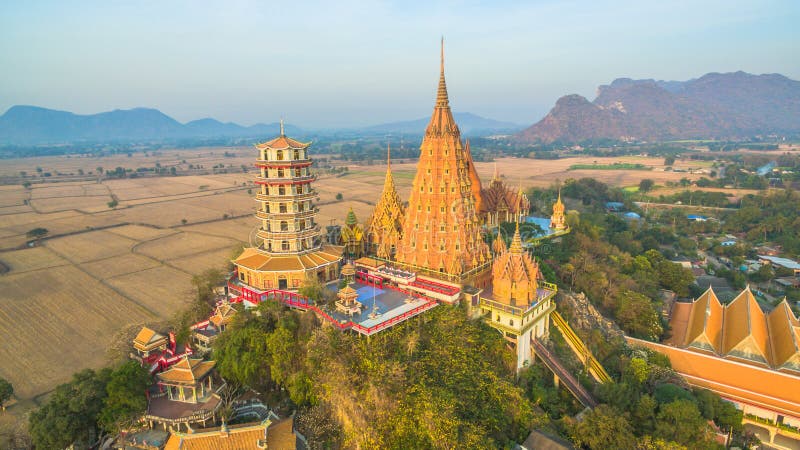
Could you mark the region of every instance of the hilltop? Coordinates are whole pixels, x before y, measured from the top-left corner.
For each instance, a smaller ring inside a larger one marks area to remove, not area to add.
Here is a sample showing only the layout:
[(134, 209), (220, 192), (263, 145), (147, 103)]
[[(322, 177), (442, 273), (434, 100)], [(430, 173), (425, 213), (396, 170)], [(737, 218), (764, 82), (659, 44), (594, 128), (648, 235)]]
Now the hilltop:
[(633, 80), (626, 78), (615, 79), (610, 85), (599, 86), (597, 97), (591, 102), (584, 97), (574, 94), (561, 97), (543, 119), (516, 135), (519, 142), (580, 142), (589, 140), (650, 141), (681, 139), (745, 139), (767, 135), (784, 136), (800, 134), (800, 83), (779, 74), (754, 75), (739, 71), (734, 73), (709, 73), (699, 78), (686, 81)]

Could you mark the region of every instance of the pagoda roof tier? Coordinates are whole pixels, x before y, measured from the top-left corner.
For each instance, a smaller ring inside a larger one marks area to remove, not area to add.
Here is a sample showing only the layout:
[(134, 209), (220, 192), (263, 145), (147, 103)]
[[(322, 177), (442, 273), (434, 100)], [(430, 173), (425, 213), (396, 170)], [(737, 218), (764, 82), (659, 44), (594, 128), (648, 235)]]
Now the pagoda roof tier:
[(260, 185), (288, 185), (305, 184), (310, 183), (316, 180), (316, 175), (306, 175), (301, 177), (279, 178), (268, 178), (259, 176), (255, 177), (254, 183)]
[(259, 150), (270, 149), (280, 150), (285, 149), (304, 149), (311, 145), (311, 143), (303, 143), (282, 134), (281, 135), (269, 141), (261, 143), (255, 145)]
[(236, 309), (231, 306), (231, 304), (226, 301), (216, 307), (213, 315), (208, 320), (218, 328), (229, 323), (237, 313)]
[(315, 207), (305, 211), (277, 212), (269, 212), (269, 213), (259, 210), (256, 211), (256, 217), (262, 219), (283, 218), (281, 217), (289, 218), (293, 218), (300, 219), (313, 217), (315, 215), (320, 211)]
[(288, 168), (307, 167), (312, 165), (312, 159), (303, 159), (301, 160), (258, 160), (253, 164), (257, 167), (278, 168)]
[(261, 202), (276, 201), (276, 202), (292, 200), (299, 201), (309, 200), (314, 199), (319, 197), (319, 193), (314, 190), (310, 192), (299, 194), (286, 194), (282, 195), (278, 194), (255, 194), (255, 201)]
[(320, 228), (317, 224), (317, 226), (301, 231), (270, 231), (260, 230), (257, 232), (258, 236), (267, 239), (299, 239), (316, 236), (320, 232)]
[(185, 385), (194, 385), (207, 376), (215, 366), (215, 361), (205, 361), (199, 358), (191, 358), (187, 357), (165, 371), (157, 374), (158, 380), (166, 384)]
[(333, 263), (337, 263), (341, 258), (342, 246), (323, 245), (321, 248), (303, 253), (295, 254), (285, 254), (273, 253), (271, 254), (256, 248), (246, 248), (242, 254), (232, 262), (235, 264), (257, 272), (271, 272), (293, 270), (297, 271), (313, 269)]

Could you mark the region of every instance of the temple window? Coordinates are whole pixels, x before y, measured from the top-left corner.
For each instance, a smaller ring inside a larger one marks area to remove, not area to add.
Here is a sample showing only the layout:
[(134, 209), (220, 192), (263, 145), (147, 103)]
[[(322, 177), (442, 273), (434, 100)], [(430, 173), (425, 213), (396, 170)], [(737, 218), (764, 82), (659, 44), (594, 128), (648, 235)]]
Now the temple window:
[(455, 246), (455, 250), (458, 250), (456, 251), (460, 250), (460, 244), (456, 244)]
[(445, 207), (440, 207), (440, 212), (443, 213), (445, 212)]
[(449, 174), (449, 169), (445, 169), (445, 174)]
[(287, 212), (287, 208), (286, 204), (282, 203), (280, 203), (279, 206), (279, 212), (281, 213), (285, 213)]
[(277, 177), (280, 178), (284, 177), (284, 170), (282, 169), (278, 169), (277, 172)]
[(426, 243), (423, 244), (423, 249), (426, 250), (428, 249), (428, 244)]
[(283, 251), (287, 251), (290, 249), (288, 241), (281, 241), (282, 249)]
[(301, 175), (301, 169), (295, 169), (295, 174), (294, 176), (296, 177), (300, 177)]
[(280, 230), (283, 231), (288, 231), (288, 223), (285, 221), (281, 221), (280, 224)]
[(440, 188), (440, 193), (445, 193), (445, 188), (443, 187)]
[(285, 188), (284, 186), (280, 186), (278, 189), (278, 195), (285, 195), (286, 193)]
[(451, 187), (451, 193), (454, 193), (455, 191), (455, 187)]
[(276, 159), (279, 160), (283, 160), (284, 158), (283, 150), (277, 150), (276, 155)]
[(296, 160), (300, 159), (300, 154), (299, 150), (294, 150), (293, 154), (293, 158)]
[(441, 226), (440, 224), (440, 232), (444, 232), (446, 231), (446, 227), (443, 223)]
[(417, 223), (414, 224), (414, 229), (417, 230), (419, 229), (419, 224)]
[(510, 319), (509, 321), (509, 325), (512, 326), (514, 326), (514, 322), (513, 319)]
[(430, 212), (431, 211), (431, 207), (429, 206), (425, 207), (427, 208), (427, 212)]
[(429, 167), (427, 170), (427, 174), (431, 174), (431, 170)]

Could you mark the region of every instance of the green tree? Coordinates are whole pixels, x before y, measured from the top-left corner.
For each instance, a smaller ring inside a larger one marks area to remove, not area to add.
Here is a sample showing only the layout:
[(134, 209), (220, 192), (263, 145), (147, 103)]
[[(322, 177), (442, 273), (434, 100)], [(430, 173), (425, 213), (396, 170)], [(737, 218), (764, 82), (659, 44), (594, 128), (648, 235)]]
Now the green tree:
[(665, 157), (664, 164), (666, 166), (670, 166), (674, 165), (675, 161), (676, 161), (676, 157), (672, 155), (670, 155)]
[(658, 414), (655, 432), (655, 436), (664, 438), (665, 440), (677, 442), (677, 443), (695, 448), (704, 440), (705, 422), (698, 409), (696, 404), (690, 400), (684, 399), (679, 399), (669, 403), (662, 405)]
[(643, 193), (647, 193), (648, 192), (652, 189), (654, 185), (654, 181), (651, 179), (642, 179), (639, 184), (639, 191)]
[(26, 235), (28, 238), (37, 239), (37, 240), (46, 236), (49, 232), (46, 228), (38, 227), (33, 229), (32, 229), (27, 232)]
[(29, 432), (36, 448), (64, 448), (74, 444), (78, 447), (87, 447), (97, 439), (98, 432), (97, 423), (99, 414), (103, 407), (107, 393), (105, 388), (112, 370), (106, 369), (96, 372), (90, 369), (86, 369), (73, 375), (72, 380), (68, 383), (58, 386), (45, 404), (37, 410), (33, 411), (29, 417)]
[(585, 415), (583, 419), (574, 426), (572, 431), (573, 439), (578, 445), (587, 447), (593, 450), (620, 449), (633, 449), (636, 444), (636, 439), (631, 426), (627, 419), (612, 408), (602, 403)]
[(109, 202), (108, 201), (107, 205), (109, 208), (114, 209), (118, 205), (118, 201), (117, 200), (113, 200)]
[(337, 199), (335, 200), (341, 201), (343, 198), (343, 194), (341, 193), (337, 193), (335, 198)]
[(0, 407), (5, 412), (5, 403), (10, 399), (14, 392), (12, 384), (5, 379), (0, 376)]
[(126, 362), (111, 373), (106, 388), (107, 395), (104, 406), (99, 415), (99, 422), (106, 431), (114, 433), (131, 426), (140, 418), (147, 408), (147, 401), (146, 392), (152, 381), (149, 371), (133, 360)]

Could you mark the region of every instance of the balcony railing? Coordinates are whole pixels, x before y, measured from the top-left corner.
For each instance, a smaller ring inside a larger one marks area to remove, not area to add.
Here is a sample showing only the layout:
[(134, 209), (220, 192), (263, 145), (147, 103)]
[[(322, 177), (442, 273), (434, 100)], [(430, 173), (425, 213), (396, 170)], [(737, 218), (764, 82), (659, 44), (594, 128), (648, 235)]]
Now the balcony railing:
[(268, 231), (264, 230), (259, 230), (256, 234), (263, 239), (280, 239), (285, 240), (290, 238), (294, 239), (295, 238), (299, 239), (318, 236), (320, 229), (320, 225), (300, 231), (295, 230), (281, 231), (276, 231), (272, 230)]
[(257, 218), (270, 220), (269, 219), (289, 218), (296, 219), (303, 219), (310, 218), (319, 213), (319, 208), (315, 207), (304, 211), (290, 211), (288, 210), (283, 212), (279, 211), (273, 212), (274, 211), (267, 212), (260, 210), (256, 210), (255, 214)]
[(310, 192), (300, 193), (271, 194), (265, 194), (257, 193), (255, 197), (256, 201), (272, 201), (277, 202), (284, 201), (302, 201), (315, 199), (319, 197), (319, 194), (315, 191)]
[(264, 177), (258, 176), (254, 179), (256, 184), (279, 185), (287, 185), (304, 183), (311, 182), (316, 180), (316, 175), (308, 174), (310, 175), (302, 175), (298, 177), (294, 176), (274, 177)]

